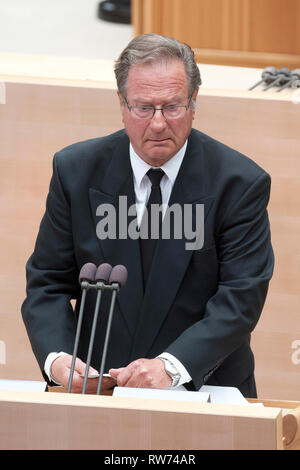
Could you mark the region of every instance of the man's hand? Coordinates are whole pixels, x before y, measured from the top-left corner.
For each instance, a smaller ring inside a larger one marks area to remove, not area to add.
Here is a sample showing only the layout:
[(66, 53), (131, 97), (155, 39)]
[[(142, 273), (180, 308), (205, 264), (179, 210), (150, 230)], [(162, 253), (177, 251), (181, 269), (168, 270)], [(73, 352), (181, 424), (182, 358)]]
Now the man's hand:
[(152, 359), (146, 359), (142, 358), (132, 362), (126, 367), (115, 369), (110, 369), (109, 374), (117, 380), (117, 385), (121, 386), (143, 388), (154, 388), (165, 389), (170, 387), (172, 382), (171, 377), (166, 373), (163, 361), (158, 358)]
[[(61, 356), (54, 360), (51, 366), (51, 374), (54, 379), (58, 382), (60, 382), (67, 390), (68, 386), (69, 378), (72, 360), (72, 355), (65, 355)], [(72, 384), (71, 393), (81, 393), (84, 380), (84, 376), (86, 367), (86, 364), (78, 358), (77, 358), (75, 362), (75, 366)], [(98, 380), (98, 372), (94, 368), (90, 367), (89, 370), (89, 375), (96, 375), (96, 378), (91, 378), (87, 380), (86, 393), (91, 394), (95, 394), (97, 390)], [(111, 388), (116, 384), (115, 380), (108, 377), (103, 377), (101, 391), (107, 390)]]

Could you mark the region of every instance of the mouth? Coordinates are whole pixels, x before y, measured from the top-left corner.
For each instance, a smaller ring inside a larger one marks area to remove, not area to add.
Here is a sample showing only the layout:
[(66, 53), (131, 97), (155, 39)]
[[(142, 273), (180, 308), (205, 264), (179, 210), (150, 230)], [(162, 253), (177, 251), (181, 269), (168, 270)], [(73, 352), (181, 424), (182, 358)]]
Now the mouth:
[(169, 138), (164, 138), (166, 139), (148, 139), (152, 142), (159, 143), (161, 143), (165, 142), (169, 140)]

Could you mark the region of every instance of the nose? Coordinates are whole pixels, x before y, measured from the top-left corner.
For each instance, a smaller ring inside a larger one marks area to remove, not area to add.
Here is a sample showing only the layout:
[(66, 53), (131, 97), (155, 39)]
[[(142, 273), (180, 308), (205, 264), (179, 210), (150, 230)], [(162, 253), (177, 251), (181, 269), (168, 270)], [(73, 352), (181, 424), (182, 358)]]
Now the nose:
[(167, 121), (164, 116), (161, 109), (156, 109), (150, 123), (151, 128), (155, 131), (158, 132), (162, 131), (167, 125)]

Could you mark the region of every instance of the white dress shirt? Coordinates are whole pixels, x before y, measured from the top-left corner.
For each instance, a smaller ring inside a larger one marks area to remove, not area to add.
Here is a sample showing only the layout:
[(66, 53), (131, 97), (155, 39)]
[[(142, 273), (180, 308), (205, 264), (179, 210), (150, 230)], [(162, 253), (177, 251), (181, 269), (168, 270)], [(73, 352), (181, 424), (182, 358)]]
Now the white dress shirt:
[[(152, 167), (139, 157), (134, 150), (130, 143), (130, 160), (133, 172), (134, 180), (134, 187), (136, 200), (137, 222), (138, 226), (140, 226), (143, 213), (151, 192), (151, 183), (146, 173)], [(163, 207), (162, 214), (164, 216), (171, 192), (186, 151), (187, 141), (186, 141), (182, 148), (173, 157), (160, 167), (164, 172), (165, 174), (162, 178), (160, 184), (162, 196), (162, 203)], [(192, 380), (191, 379), (190, 375), (180, 361), (172, 355), (163, 351), (158, 357), (162, 357), (168, 359), (176, 368), (181, 376), (179, 381), (177, 387)], [(57, 353), (52, 353), (48, 354), (45, 364), (44, 369), (50, 380), (55, 381), (51, 375), (51, 366), (54, 360), (58, 357), (67, 354), (63, 352)]]
[[(144, 210), (149, 198), (151, 190), (151, 182), (146, 174), (149, 169), (153, 168), (138, 156), (130, 143), (130, 160), (134, 177), (134, 187), (136, 200), (137, 220), (138, 228), (140, 225)], [(166, 173), (161, 180), (160, 185), (162, 196), (163, 216), (164, 216), (171, 192), (185, 153), (187, 141), (177, 154), (163, 165), (159, 167)]]

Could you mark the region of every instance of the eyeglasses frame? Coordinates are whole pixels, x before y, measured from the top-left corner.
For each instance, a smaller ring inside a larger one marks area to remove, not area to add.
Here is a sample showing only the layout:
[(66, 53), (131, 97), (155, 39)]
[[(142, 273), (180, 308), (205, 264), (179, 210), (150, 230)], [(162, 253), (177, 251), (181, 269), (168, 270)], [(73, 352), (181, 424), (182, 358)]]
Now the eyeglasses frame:
[[(154, 116), (156, 111), (161, 111), (161, 112), (163, 116), (166, 120), (171, 119), (164, 115), (164, 109), (168, 107), (169, 106), (164, 106), (161, 108), (156, 108), (153, 106), (149, 106), (144, 106), (150, 109), (151, 107), (153, 111), (152, 117), (146, 118), (142, 118), (136, 117), (136, 119), (145, 120), (149, 120), (153, 119)], [(189, 97), (188, 100), (188, 104), (186, 105), (175, 105), (177, 109), (178, 108), (185, 108), (186, 110), (187, 111), (190, 106), (192, 98), (194, 92), (192, 92)], [(126, 104), (129, 111), (130, 113), (132, 109), (136, 108), (140, 108), (143, 106), (137, 106), (129, 105), (128, 101), (127, 101), (126, 97), (123, 96), (123, 99)], [(173, 119), (177, 119), (179, 118), (175, 118)]]

